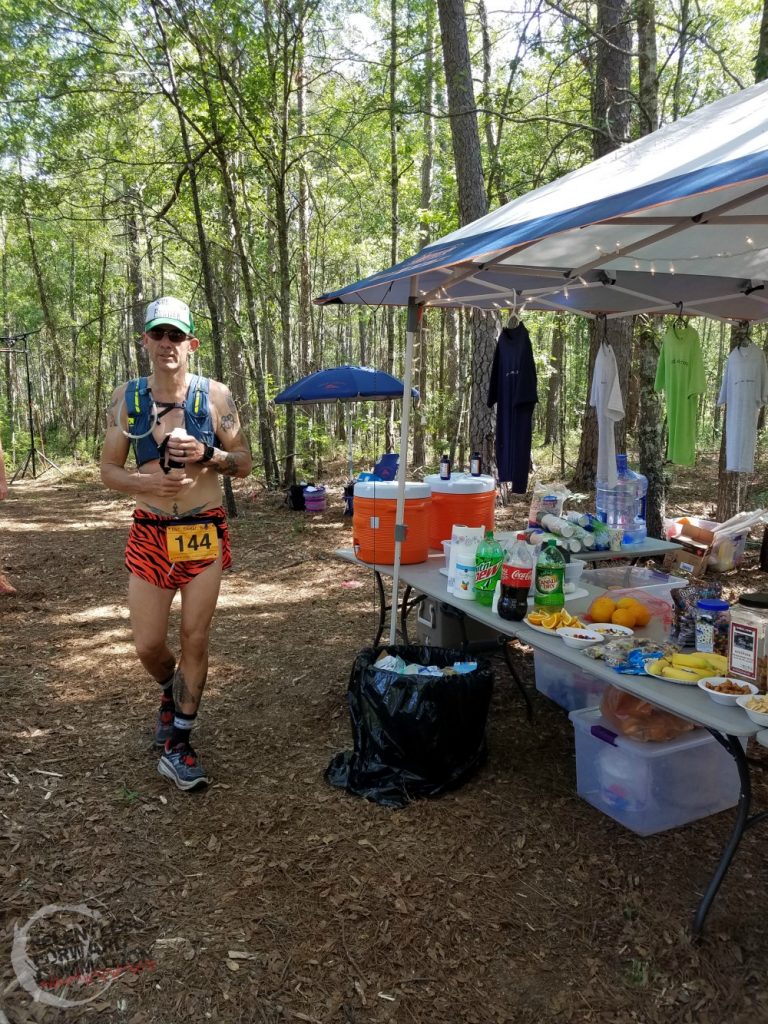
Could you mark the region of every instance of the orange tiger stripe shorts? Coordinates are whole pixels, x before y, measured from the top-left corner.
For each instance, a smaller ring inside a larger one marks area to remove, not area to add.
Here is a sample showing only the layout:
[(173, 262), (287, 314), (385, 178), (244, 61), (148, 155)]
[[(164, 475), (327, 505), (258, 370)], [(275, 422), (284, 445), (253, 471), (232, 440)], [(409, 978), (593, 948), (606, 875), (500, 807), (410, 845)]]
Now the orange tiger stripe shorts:
[(222, 568), (227, 570), (232, 563), (228, 525), (224, 508), (219, 507), (195, 515), (176, 519), (168, 518), (140, 509), (135, 509), (125, 551), (125, 565), (132, 574), (161, 589), (176, 590), (182, 588), (216, 561), (215, 559), (173, 562), (169, 559), (166, 545), (165, 526), (182, 523), (215, 522), (221, 546)]

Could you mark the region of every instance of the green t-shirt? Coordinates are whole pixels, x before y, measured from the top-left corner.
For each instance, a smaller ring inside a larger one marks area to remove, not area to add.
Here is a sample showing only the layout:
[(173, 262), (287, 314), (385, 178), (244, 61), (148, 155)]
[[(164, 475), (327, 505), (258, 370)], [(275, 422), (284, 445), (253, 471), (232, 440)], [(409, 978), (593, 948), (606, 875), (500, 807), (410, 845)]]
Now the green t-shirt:
[(705, 391), (705, 374), (698, 332), (690, 326), (671, 326), (664, 336), (655, 379), (655, 391), (665, 392), (667, 409), (668, 431), (667, 457), (672, 463), (680, 465), (694, 465), (696, 452), (696, 435), (698, 404), (698, 396)]

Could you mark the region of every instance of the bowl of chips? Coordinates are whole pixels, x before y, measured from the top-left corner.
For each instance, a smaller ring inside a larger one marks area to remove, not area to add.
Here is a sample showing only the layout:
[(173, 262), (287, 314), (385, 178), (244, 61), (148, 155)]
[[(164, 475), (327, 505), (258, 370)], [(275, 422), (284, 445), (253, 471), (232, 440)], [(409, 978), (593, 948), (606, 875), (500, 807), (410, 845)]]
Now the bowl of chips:
[(768, 695), (761, 694), (759, 695), (744, 695), (736, 697), (736, 704), (741, 707), (755, 724), (765, 727), (768, 726)]

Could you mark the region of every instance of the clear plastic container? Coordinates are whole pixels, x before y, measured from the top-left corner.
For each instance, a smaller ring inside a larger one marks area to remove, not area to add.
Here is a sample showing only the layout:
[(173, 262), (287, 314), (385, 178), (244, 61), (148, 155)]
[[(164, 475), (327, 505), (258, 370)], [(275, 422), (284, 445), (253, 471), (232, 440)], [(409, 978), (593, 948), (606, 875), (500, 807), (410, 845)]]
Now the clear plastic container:
[(674, 828), (734, 806), (739, 797), (739, 778), (735, 763), (729, 753), (704, 729), (697, 729), (671, 741), (642, 743), (616, 734), (601, 716), (598, 708), (587, 708), (569, 713), (575, 731), (577, 794), (602, 812), (640, 835), (648, 835)]
[(582, 709), (588, 707), (593, 707), (599, 703), (608, 684), (565, 660), (547, 652), (534, 649), (535, 686), (537, 691), (567, 710)]
[(615, 486), (610, 488), (605, 482), (598, 481), (596, 488), (596, 505), (599, 517), (611, 528), (622, 528), (624, 532), (622, 542), (624, 546), (632, 546), (642, 543), (647, 536), (647, 532), (644, 515), (647, 490), (647, 478), (629, 469), (626, 454), (616, 455), (618, 480)]
[(714, 653), (726, 656), (728, 652), (728, 645), (730, 618), (730, 607), (728, 602), (717, 599), (703, 599), (698, 601), (695, 620), (695, 650), (702, 653)]
[(728, 673), (756, 684), (761, 692), (766, 692), (768, 681), (768, 592), (754, 592), (741, 595), (737, 604), (731, 607), (728, 650)]

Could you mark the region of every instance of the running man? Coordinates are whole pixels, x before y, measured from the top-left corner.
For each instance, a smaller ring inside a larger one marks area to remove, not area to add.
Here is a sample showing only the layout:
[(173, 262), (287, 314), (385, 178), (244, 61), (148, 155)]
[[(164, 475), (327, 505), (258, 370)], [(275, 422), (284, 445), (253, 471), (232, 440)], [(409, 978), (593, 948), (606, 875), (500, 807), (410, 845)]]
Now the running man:
[[(120, 385), (112, 395), (101, 462), (101, 480), (108, 488), (135, 496), (136, 504), (124, 559), (129, 572), (128, 599), (135, 648), (142, 665), (161, 687), (162, 693), (155, 731), (155, 746), (164, 748), (157, 769), (184, 791), (210, 781), (189, 741), (207, 676), (210, 626), (217, 603), (222, 571), (231, 565), (230, 544), (219, 476), (246, 477), (253, 466), (248, 442), (242, 430), (234, 400), (224, 384), (188, 373), (188, 356), (200, 346), (188, 305), (174, 297), (161, 297), (147, 306), (143, 339), (152, 367), (151, 376)], [(178, 665), (167, 641), (170, 606), (177, 590), (181, 590), (181, 649)], [(136, 470), (125, 468), (131, 442), (135, 452)]]

